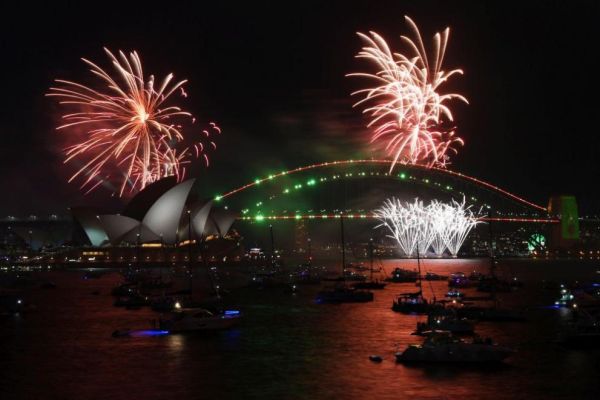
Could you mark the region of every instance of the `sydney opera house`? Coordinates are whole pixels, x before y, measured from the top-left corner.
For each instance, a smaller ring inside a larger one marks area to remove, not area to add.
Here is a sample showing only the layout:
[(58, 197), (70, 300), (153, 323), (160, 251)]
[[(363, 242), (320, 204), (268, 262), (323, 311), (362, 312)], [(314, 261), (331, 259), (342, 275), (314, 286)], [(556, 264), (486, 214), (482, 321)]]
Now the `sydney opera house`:
[[(71, 207), (72, 220), (59, 229), (57, 222), (44, 225), (38, 222), (33, 224), (29, 220), (29, 226), (19, 226), (15, 223), (11, 224), (13, 233), (34, 248), (51, 243), (54, 250), (50, 252), (40, 252), (48, 262), (86, 262), (118, 264), (136, 262), (186, 262), (191, 258), (199, 260), (204, 256), (221, 260), (234, 258), (242, 251), (237, 233), (231, 229), (237, 215), (223, 207), (217, 207), (212, 200), (199, 197), (195, 178), (178, 183), (173, 176), (161, 180), (149, 186), (131, 199), (121, 212), (111, 215), (90, 207)], [(49, 232), (55, 232), (54, 237), (50, 240)]]
[(236, 217), (234, 213), (222, 208), (215, 207), (212, 200), (198, 199), (193, 190), (195, 179), (191, 179), (178, 183), (172, 178), (166, 178), (149, 186), (132, 199), (120, 214), (101, 214), (92, 208), (75, 207), (71, 209), (75, 221), (80, 225), (91, 245), (95, 247), (110, 246), (160, 244), (168, 246), (180, 245), (192, 241), (226, 237)]

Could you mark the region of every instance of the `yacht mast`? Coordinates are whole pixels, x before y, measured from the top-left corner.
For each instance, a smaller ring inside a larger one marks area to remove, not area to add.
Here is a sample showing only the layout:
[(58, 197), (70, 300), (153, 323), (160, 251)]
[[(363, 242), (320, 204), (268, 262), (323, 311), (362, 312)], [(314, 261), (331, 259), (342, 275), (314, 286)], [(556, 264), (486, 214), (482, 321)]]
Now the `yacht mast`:
[(418, 280), (419, 291), (422, 295), (422, 284), (421, 277), (420, 258), (419, 250), (418, 241), (416, 246), (417, 256), (418, 274), (417, 280)]
[(344, 226), (344, 222), (343, 213), (344, 212), (340, 213), (340, 218), (341, 236), (342, 256), (342, 275), (340, 276), (344, 277), (346, 261), (345, 258), (345, 243)]
[(369, 243), (369, 248), (370, 266), (370, 280), (372, 283), (373, 279), (373, 238), (370, 238)]

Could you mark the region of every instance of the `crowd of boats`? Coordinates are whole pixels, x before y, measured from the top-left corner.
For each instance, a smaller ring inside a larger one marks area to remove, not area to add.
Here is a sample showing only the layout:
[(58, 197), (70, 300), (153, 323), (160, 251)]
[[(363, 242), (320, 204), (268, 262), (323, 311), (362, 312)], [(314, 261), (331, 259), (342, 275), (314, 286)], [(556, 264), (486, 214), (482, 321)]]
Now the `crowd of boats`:
[[(360, 303), (373, 301), (378, 290), (391, 290), (413, 284), (416, 290), (404, 292), (394, 296), (390, 309), (394, 312), (416, 316), (413, 335), (423, 338), (395, 354), (396, 362), (439, 362), (480, 363), (501, 362), (514, 353), (514, 349), (496, 343), (490, 338), (483, 338), (478, 335), (477, 324), (481, 321), (501, 322), (505, 321), (526, 322), (527, 316), (523, 310), (505, 307), (496, 295), (521, 290), (523, 283), (515, 277), (501, 278), (495, 273), (497, 261), (492, 258), (489, 273), (473, 272), (469, 273), (455, 272), (446, 276), (431, 272), (421, 273), (421, 261), (417, 258), (417, 268), (413, 270), (397, 267), (388, 272), (382, 267), (375, 267), (372, 258), (370, 263), (347, 263), (336, 273), (324, 267), (308, 262), (291, 269), (275, 262), (251, 268), (247, 272), (247, 287), (252, 290), (281, 290), (293, 294), (300, 293), (305, 285), (322, 285), (316, 291), (316, 303), (323, 304)], [(210, 288), (199, 302), (192, 285), (192, 269), (186, 271), (190, 276), (189, 287), (182, 289), (181, 282), (176, 283), (171, 275), (167, 276), (139, 268), (132, 268), (122, 272), (122, 282), (111, 290), (115, 306), (131, 310), (148, 307), (159, 314), (151, 326), (143, 330), (126, 328), (116, 329), (112, 335), (116, 337), (130, 337), (146, 331), (155, 334), (226, 330), (237, 326), (244, 316), (238, 309), (226, 307), (222, 297), (228, 293), (221, 286), (217, 267), (204, 268)], [(557, 286), (557, 297), (552, 307), (568, 309), (571, 318), (560, 329), (558, 340), (561, 344), (572, 346), (600, 346), (600, 283), (576, 282)], [(53, 289), (57, 286), (50, 281), (37, 281), (28, 273), (13, 274), (12, 281), (4, 280), (0, 292), (0, 314), (4, 316), (26, 312), (35, 308), (26, 302), (19, 288), (23, 286)], [(432, 285), (434, 281), (439, 289), (440, 282), (447, 282), (447, 289), (443, 298), (436, 298)], [(98, 279), (103, 276), (103, 271), (89, 270), (82, 273), (85, 280)], [(372, 361), (381, 361), (381, 356), (371, 356)], [(428, 296), (427, 284), (431, 290)]]

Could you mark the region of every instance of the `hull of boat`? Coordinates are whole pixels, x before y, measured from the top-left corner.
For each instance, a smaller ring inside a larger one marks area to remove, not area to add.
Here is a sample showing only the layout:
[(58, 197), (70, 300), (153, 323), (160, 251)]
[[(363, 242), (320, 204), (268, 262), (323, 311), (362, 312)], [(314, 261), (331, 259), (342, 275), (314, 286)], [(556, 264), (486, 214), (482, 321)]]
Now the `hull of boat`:
[(160, 325), (160, 329), (167, 330), (173, 333), (203, 331), (211, 331), (228, 329), (236, 325), (239, 321), (239, 317), (219, 316), (214, 317), (197, 319), (185, 319), (178, 321), (161, 321)]
[(353, 285), (354, 288), (359, 289), (366, 289), (379, 290), (384, 289), (386, 285), (385, 283), (375, 282), (361, 282)]
[(331, 304), (344, 303), (353, 303), (368, 302), (373, 301), (373, 294), (369, 292), (353, 293), (320, 292), (317, 296), (317, 303), (327, 303)]

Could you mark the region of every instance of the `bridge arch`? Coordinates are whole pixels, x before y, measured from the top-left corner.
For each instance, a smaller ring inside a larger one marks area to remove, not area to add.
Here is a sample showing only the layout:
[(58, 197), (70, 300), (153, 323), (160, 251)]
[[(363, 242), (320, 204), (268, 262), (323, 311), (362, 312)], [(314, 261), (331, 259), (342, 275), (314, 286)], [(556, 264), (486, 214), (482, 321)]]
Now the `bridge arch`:
[[(302, 195), (303, 189), (311, 187), (331, 186), (335, 189), (340, 187), (334, 184), (341, 181), (376, 180), (400, 183), (402, 187), (413, 186), (427, 187), (429, 191), (440, 193), (444, 196), (458, 199), (464, 196), (469, 203), (492, 209), (498, 215), (543, 218), (548, 217), (546, 208), (490, 183), (471, 176), (450, 170), (420, 165), (398, 165), (390, 174), (389, 169), (391, 161), (374, 159), (370, 160), (361, 159), (326, 162), (308, 165), (268, 175), (215, 196), (215, 200), (233, 210), (241, 213), (243, 218), (259, 218), (277, 215), (295, 217), (309, 215), (323, 215), (334, 212), (347, 210), (319, 208), (317, 204), (309, 204), (302, 210), (297, 208), (292, 200)], [(396, 189), (387, 189), (382, 191), (379, 201), (396, 193)], [(366, 216), (373, 210), (363, 208), (352, 210), (357, 215)], [(496, 203), (502, 203), (501, 207), (495, 207)]]

